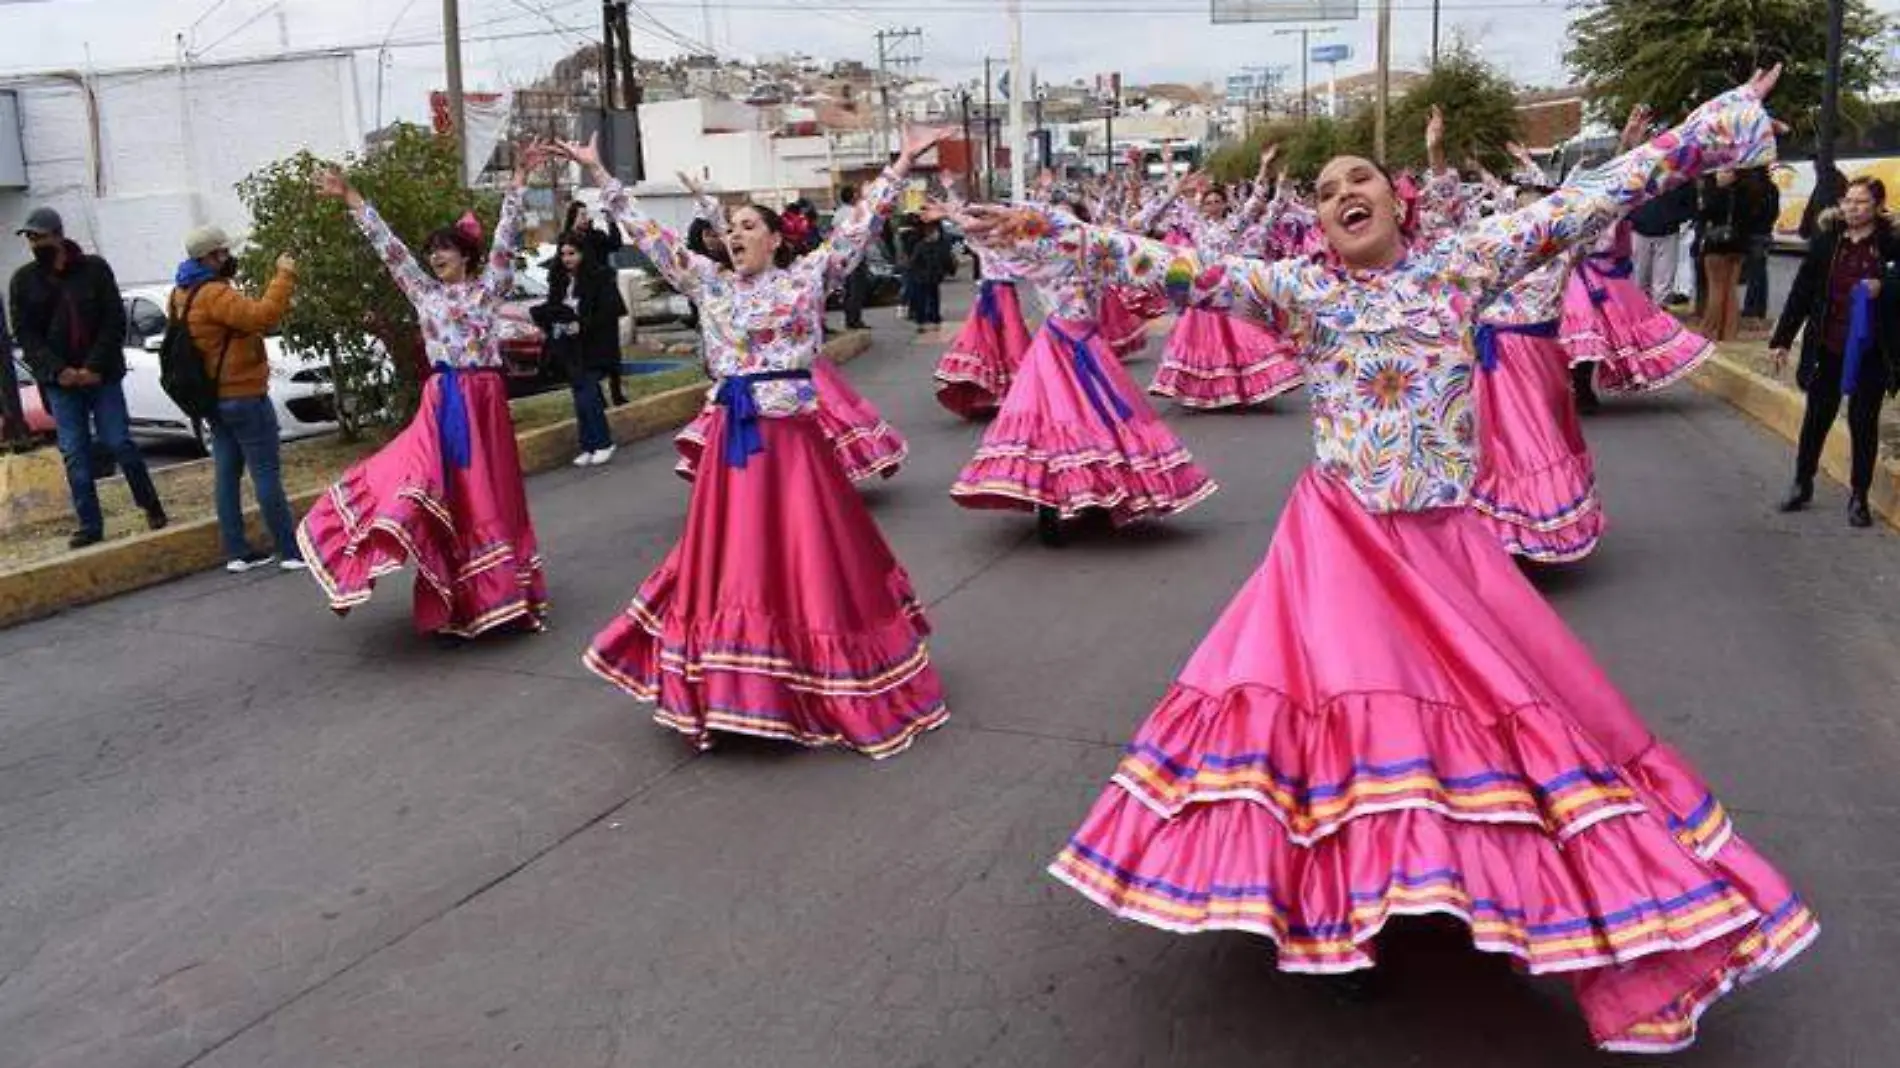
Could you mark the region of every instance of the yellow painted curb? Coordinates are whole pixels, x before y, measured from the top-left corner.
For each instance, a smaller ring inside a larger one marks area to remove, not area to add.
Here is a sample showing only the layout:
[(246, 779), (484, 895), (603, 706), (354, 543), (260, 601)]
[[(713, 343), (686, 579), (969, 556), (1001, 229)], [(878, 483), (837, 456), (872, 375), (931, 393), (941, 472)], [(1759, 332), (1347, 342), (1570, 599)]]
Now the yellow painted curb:
[[(1704, 363), (1690, 379), (1699, 388), (1722, 399), (1792, 443), (1798, 441), (1806, 400), (1802, 393), (1719, 354)], [(1884, 459), (1878, 464), (1869, 494), (1869, 507), (1891, 527), (1900, 528), (1900, 464)], [(1837, 421), (1831, 430), (1822, 454), (1821, 469), (1827, 476), (1845, 485), (1852, 469), (1849, 434), (1843, 422)]]
[[(0, 572), (0, 626), (6, 626), (217, 567), (223, 560), (215, 516), (189, 521), (176, 521), (165, 530), (113, 540), (82, 550)], [(625, 443), (675, 429), (692, 420), (705, 401), (706, 385), (692, 385), (639, 399), (608, 413), (616, 442)], [(524, 474), (540, 473), (566, 465), (577, 452), (577, 431), (572, 419), (519, 434), (517, 439)], [(825, 354), (836, 363), (847, 363), (870, 349), (869, 332), (853, 332), (826, 343)], [(324, 491), (294, 495), (289, 502), (300, 517)], [(254, 539), (268, 537), (254, 508), (245, 513)]]

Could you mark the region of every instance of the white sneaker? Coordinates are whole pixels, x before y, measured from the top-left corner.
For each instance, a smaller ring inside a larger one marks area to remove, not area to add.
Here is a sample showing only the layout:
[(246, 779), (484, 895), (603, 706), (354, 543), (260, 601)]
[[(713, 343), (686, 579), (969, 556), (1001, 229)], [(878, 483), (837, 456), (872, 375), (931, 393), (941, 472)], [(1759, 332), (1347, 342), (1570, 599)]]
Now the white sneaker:
[(573, 459), (572, 466), (579, 467), (586, 467), (591, 466), (596, 462), (595, 457), (596, 454), (591, 452), (582, 452)]
[(617, 446), (611, 445), (603, 449), (595, 451), (592, 455), (592, 463), (597, 466), (609, 463), (615, 454)]
[(281, 571), (288, 572), (298, 572), (307, 570), (309, 565), (301, 558), (283, 558), (278, 561), (278, 566)]
[(260, 567), (268, 566), (272, 558), (269, 554), (254, 553), (244, 557), (230, 560), (225, 565), (225, 570), (232, 574), (243, 574)]

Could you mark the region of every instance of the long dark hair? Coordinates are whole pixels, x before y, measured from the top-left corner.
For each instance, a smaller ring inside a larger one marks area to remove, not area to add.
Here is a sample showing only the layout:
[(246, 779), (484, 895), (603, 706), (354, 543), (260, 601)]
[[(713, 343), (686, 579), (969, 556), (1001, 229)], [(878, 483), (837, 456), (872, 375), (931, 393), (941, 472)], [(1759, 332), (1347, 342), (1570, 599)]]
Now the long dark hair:
[(706, 257), (722, 267), (730, 268), (731, 264), (729, 252), (723, 241), (718, 239), (717, 231), (713, 223), (706, 219), (696, 217), (689, 226), (686, 237), (686, 241), (688, 249)]
[(796, 258), (797, 253), (784, 238), (784, 222), (782, 216), (771, 208), (756, 203), (748, 202), (735, 211), (752, 210), (758, 214), (762, 222), (770, 232), (781, 237), (781, 243), (774, 255), (774, 265), (780, 268), (789, 267)]

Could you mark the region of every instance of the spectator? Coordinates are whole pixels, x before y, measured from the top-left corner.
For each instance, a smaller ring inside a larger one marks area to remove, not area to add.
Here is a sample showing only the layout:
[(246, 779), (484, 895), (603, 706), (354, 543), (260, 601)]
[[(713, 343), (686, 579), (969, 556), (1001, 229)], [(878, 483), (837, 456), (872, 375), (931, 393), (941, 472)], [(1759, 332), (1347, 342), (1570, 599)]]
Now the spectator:
[(1751, 168), (1742, 172), (1737, 187), (1740, 224), (1747, 242), (1743, 273), (1744, 293), (1740, 314), (1743, 319), (1764, 320), (1767, 316), (1769, 283), (1768, 258), (1773, 242), (1774, 228), (1780, 216), (1779, 192), (1766, 168)]
[(911, 249), (906, 273), (911, 301), (911, 317), (919, 333), (940, 329), (942, 323), (941, 302), (941, 284), (954, 270), (953, 251), (938, 222), (934, 219), (923, 221), (917, 241)]
[[(613, 257), (624, 245), (624, 238), (619, 227), (609, 219), (604, 226), (597, 226), (589, 208), (583, 201), (570, 202), (562, 235), (575, 237), (583, 242), (584, 261), (613, 271)], [(605, 372), (611, 403), (617, 407), (627, 404), (620, 363), (617, 357)], [(558, 252), (546, 262), (550, 293), (566, 269)]]
[(227, 572), (242, 573), (271, 563), (272, 555), (254, 550), (246, 534), (241, 495), (242, 476), (248, 467), (255, 495), (282, 570), (303, 570), (305, 565), (295, 539), (295, 523), (281, 480), (280, 429), (275, 407), (268, 394), (269, 361), (264, 337), (275, 330), (287, 312), (295, 281), (295, 260), (287, 253), (278, 257), (274, 274), (260, 299), (252, 300), (231, 284), (238, 265), (225, 234), (216, 227), (200, 227), (186, 236), (185, 259), (177, 269), (167, 311), (173, 321), (185, 321), (194, 346), (218, 389), (217, 414), (209, 423), (215, 482), (215, 503)]
[(571, 233), (563, 238), (557, 252), (564, 270), (552, 281), (547, 299), (531, 313), (547, 336), (550, 359), (566, 373), (572, 393), (578, 426), (580, 452), (573, 465), (584, 467), (609, 463), (616, 450), (601, 393), (601, 382), (620, 364), (619, 321), (627, 312), (612, 266), (590, 258), (587, 234)]
[(1748, 245), (1743, 227), (1746, 221), (1740, 200), (1737, 172), (1723, 169), (1702, 183), (1698, 219), (1701, 229), (1701, 259), (1705, 276), (1704, 311), (1699, 330), (1705, 337), (1717, 342), (1733, 340), (1739, 323), (1736, 291)]
[(92, 451), (94, 435), (111, 450), (150, 529), (162, 529), (169, 522), (144, 460), (131, 436), (123, 386), (125, 309), (111, 266), (64, 237), (62, 220), (52, 208), (36, 208), (18, 233), (26, 238), (34, 260), (14, 273), (10, 288), (14, 334), (51, 406), (79, 528), (68, 540), (72, 549), (82, 548), (104, 540), (104, 520), (96, 489)]
[[(863, 310), (868, 300), (870, 285), (868, 257), (860, 260), (845, 280), (842, 295), (846, 330), (862, 330), (866, 328), (863, 318)], [(839, 191), (837, 211), (834, 215), (834, 228), (840, 218), (858, 210), (859, 192), (855, 185), (846, 185)]]
[(1674, 291), (1681, 227), (1695, 218), (1697, 204), (1696, 189), (1692, 184), (1682, 186), (1639, 207), (1631, 216), (1634, 281), (1658, 306), (1668, 304)]
[[(1802, 510), (1811, 500), (1822, 449), (1846, 394), (1851, 445), (1848, 522), (1855, 527), (1872, 526), (1868, 498), (1879, 447), (1879, 420), (1883, 399), (1900, 384), (1895, 362), (1900, 356), (1900, 267), (1900, 235), (1885, 212), (1886, 190), (1878, 179), (1858, 178), (1848, 185), (1836, 209), (1817, 215), (1815, 230), (1770, 343), (1771, 358), (1780, 372), (1797, 332), (1804, 336), (1796, 379), (1808, 398), (1798, 445), (1794, 484), (1780, 506), (1785, 513)], [(1857, 300), (1867, 300), (1872, 312), (1865, 325), (1871, 336), (1856, 336), (1853, 306)], [(1851, 362), (1847, 350), (1866, 344)]]

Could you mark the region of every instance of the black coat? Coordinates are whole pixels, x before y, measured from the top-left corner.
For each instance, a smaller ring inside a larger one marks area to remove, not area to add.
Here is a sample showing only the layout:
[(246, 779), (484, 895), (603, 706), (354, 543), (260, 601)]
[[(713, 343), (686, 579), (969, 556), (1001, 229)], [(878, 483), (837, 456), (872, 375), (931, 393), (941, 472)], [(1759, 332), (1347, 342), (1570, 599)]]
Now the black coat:
[[(620, 359), (619, 321), (628, 311), (618, 288), (616, 272), (605, 267), (583, 268), (578, 278), (569, 279), (564, 273), (551, 279), (549, 298), (531, 310), (531, 316), (547, 337), (548, 357), (572, 378), (582, 369), (605, 375), (616, 369)], [(565, 303), (571, 288), (578, 301), (578, 311)]]
[(13, 334), (37, 380), (54, 385), (61, 370), (84, 367), (110, 382), (124, 377), (125, 310), (112, 268), (102, 258), (83, 253), (75, 243), (67, 242), (68, 266), (61, 275), (30, 262), (13, 275), (10, 290)]
[[(1747, 252), (1747, 230), (1748, 214), (1742, 201), (1739, 181), (1726, 187), (1720, 186), (1712, 179), (1707, 179), (1701, 187), (1697, 217), (1698, 228), (1701, 238), (1701, 252), (1705, 255), (1739, 255)], [(1725, 227), (1732, 231), (1732, 240), (1719, 243), (1712, 238), (1717, 230)]]
[[(1774, 349), (1788, 349), (1797, 333), (1806, 324), (1796, 381), (1806, 390), (1824, 363), (1825, 324), (1831, 311), (1828, 280), (1844, 228), (1838, 213), (1827, 213), (1818, 220), (1816, 229), (1795, 279), (1769, 345)], [(1900, 328), (1900, 233), (1887, 224), (1875, 230), (1882, 264), (1880, 295), (1876, 303), (1875, 336), (1889, 394), (1900, 388)]]
[(906, 271), (913, 284), (928, 286), (940, 285), (954, 270), (954, 252), (949, 241), (940, 235), (919, 239), (911, 248)]

